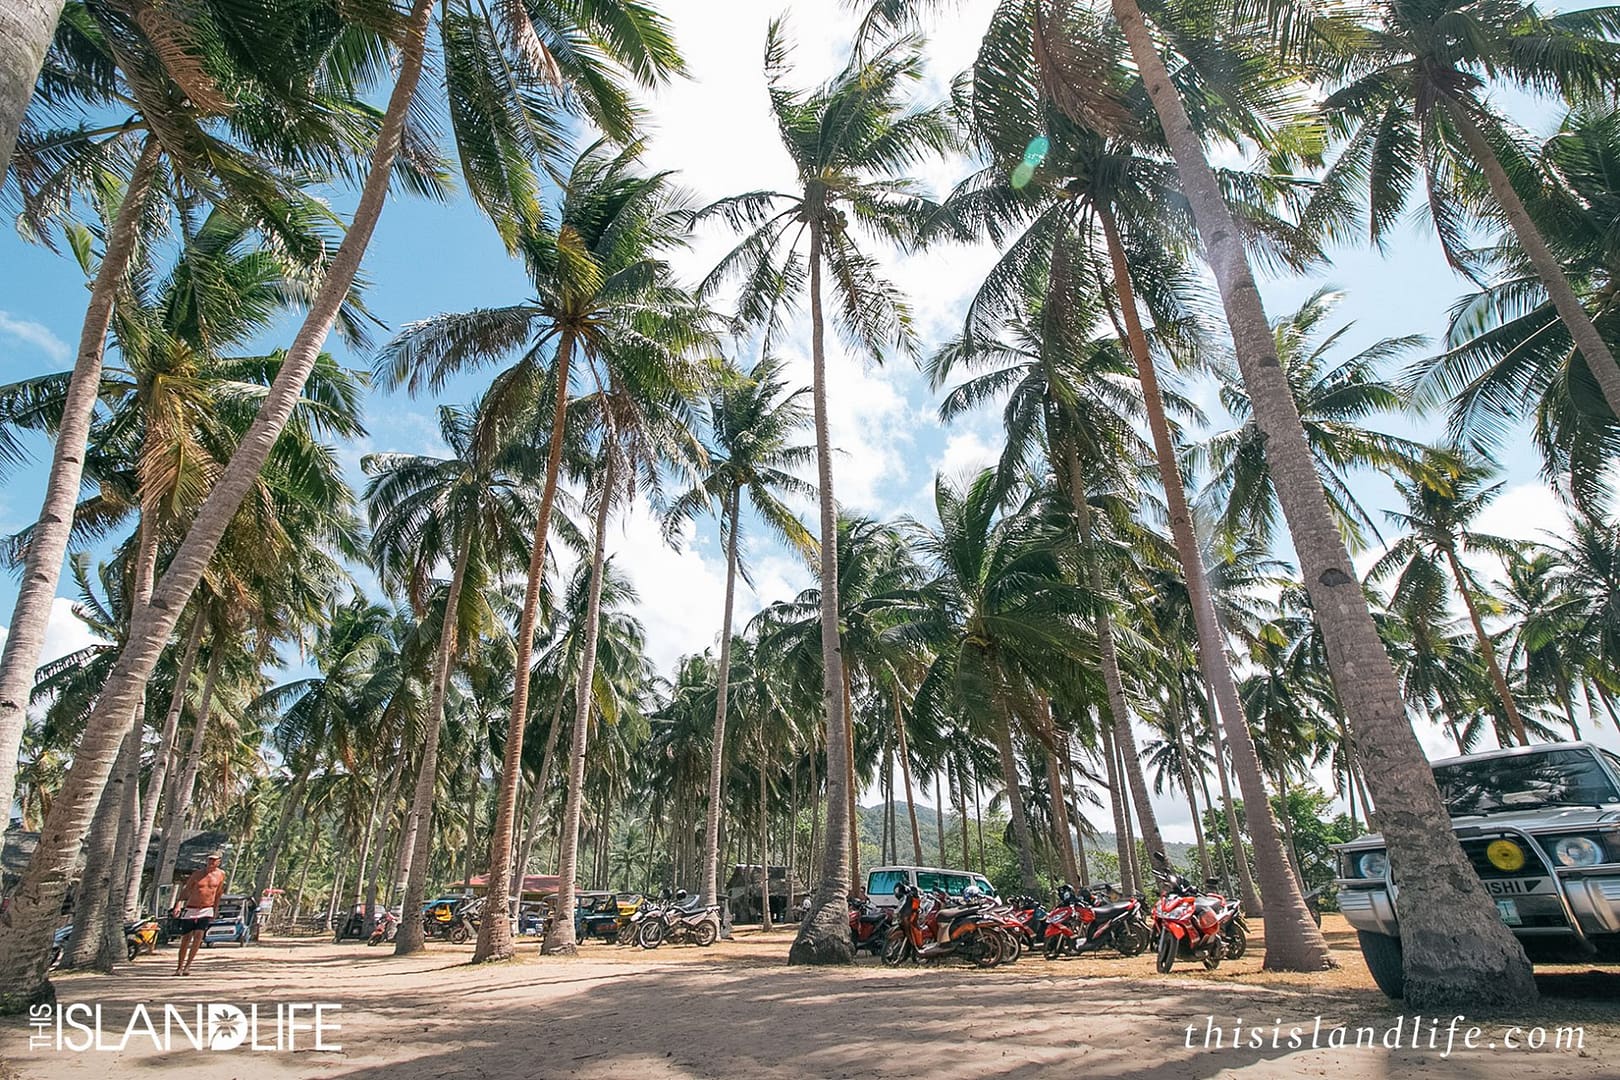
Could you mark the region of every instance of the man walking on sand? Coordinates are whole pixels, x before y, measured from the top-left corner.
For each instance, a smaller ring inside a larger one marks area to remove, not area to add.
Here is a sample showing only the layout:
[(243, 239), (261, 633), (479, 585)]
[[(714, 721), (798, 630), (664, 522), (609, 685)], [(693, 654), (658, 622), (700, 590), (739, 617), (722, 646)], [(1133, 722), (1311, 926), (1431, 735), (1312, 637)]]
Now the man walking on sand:
[(181, 887), (172, 915), (178, 920), (181, 933), (175, 976), (189, 975), (194, 958), (217, 911), (217, 906), (225, 885), (225, 876), (221, 868), (222, 852), (209, 852), (204, 868), (193, 873)]

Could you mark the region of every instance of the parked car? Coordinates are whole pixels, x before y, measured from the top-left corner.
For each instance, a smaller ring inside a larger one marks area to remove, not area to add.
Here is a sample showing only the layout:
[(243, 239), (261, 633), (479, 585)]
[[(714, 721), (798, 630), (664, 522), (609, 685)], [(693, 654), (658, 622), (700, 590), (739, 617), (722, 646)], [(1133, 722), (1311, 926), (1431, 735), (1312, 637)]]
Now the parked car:
[(866, 892), (868, 905), (891, 908), (897, 907), (896, 886), (903, 884), (917, 889), (925, 895), (941, 890), (952, 898), (960, 899), (969, 887), (976, 886), (982, 895), (993, 898), (997, 894), (987, 879), (980, 874), (961, 870), (914, 866), (884, 866), (871, 869), (868, 874)]
[[(1533, 961), (1620, 959), (1620, 756), (1589, 743), (1575, 742), (1506, 749), (1433, 762), (1434, 777), (1452, 814), (1452, 827), (1483, 885), (1495, 899), (1499, 917), (1511, 928)], [(1339, 846), (1338, 904), (1342, 913), (1358, 933), (1362, 952), (1377, 984), (1390, 997), (1402, 996), (1403, 972), (1396, 904), (1400, 884), (1392, 875), (1383, 838), (1375, 833)]]
[(252, 920), (249, 916), (245, 895), (228, 895), (221, 898), (213, 921), (205, 932), (203, 943), (207, 946), (223, 943), (246, 945), (251, 938)]

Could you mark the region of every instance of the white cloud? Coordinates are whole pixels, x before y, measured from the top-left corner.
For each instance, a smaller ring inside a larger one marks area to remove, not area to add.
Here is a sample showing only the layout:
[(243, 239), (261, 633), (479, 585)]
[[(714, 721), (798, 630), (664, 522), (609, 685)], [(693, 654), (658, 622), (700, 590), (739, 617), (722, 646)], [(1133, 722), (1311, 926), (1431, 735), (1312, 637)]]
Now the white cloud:
[(8, 312), (0, 310), (0, 334), (32, 346), (45, 354), (56, 364), (64, 364), (71, 354), (70, 347), (45, 325), (31, 320), (14, 316)]
[(1552, 489), (1540, 482), (1527, 482), (1507, 488), (1479, 515), (1474, 527), (1477, 532), (1502, 536), (1517, 540), (1546, 542), (1550, 536), (1567, 536), (1570, 532), (1570, 519), (1562, 502)]
[[(73, 613), (73, 602), (67, 598), (57, 596), (53, 601), (41, 650), (39, 663), (43, 665), (101, 641)], [(4, 644), (8, 634), (8, 627), (0, 627), (0, 647)]]

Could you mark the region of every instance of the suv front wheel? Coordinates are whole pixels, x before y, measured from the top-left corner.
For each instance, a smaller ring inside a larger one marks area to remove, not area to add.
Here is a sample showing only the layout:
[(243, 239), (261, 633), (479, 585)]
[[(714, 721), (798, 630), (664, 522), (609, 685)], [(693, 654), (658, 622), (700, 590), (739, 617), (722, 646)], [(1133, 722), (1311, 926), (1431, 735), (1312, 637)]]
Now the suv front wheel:
[(1379, 988), (1387, 997), (1394, 999), (1404, 997), (1404, 977), (1403, 954), (1399, 938), (1373, 932), (1361, 930), (1358, 934), (1360, 948), (1371, 975)]

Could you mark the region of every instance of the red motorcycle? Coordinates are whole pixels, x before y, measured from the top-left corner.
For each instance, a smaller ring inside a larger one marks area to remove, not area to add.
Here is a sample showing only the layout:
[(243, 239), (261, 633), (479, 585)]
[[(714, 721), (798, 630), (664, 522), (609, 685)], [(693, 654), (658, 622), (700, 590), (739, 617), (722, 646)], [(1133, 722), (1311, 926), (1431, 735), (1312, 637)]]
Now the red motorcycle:
[(850, 897), (849, 902), (849, 923), (852, 945), (857, 953), (864, 949), (874, 956), (881, 955), (892, 925), (892, 909), (874, 906), (859, 897)]
[(1134, 897), (1108, 903), (1089, 890), (1077, 890), (1065, 884), (1058, 887), (1057, 904), (1047, 915), (1044, 938), (1044, 957), (1049, 960), (1066, 955), (1077, 955), (1110, 947), (1127, 957), (1138, 955), (1151, 943), (1151, 935), (1144, 921), (1141, 901)]
[(1153, 922), (1158, 941), (1156, 968), (1162, 974), (1170, 973), (1176, 960), (1202, 960), (1206, 970), (1215, 970), (1222, 960), (1241, 956), (1246, 948), (1246, 928), (1241, 915), (1240, 904), (1217, 893), (1202, 891), (1181, 875), (1155, 870), (1162, 892), (1153, 912)]
[(895, 886), (895, 894), (899, 903), (895, 915), (895, 925), (890, 931), (881, 954), (883, 963), (888, 966), (959, 956), (980, 967), (989, 968), (1000, 964), (1015, 947), (1001, 924), (1001, 919), (969, 892), (961, 906), (949, 906), (954, 902), (940, 892), (925, 899), (915, 887), (902, 883)]
[(1002, 928), (1015, 946), (1013, 953), (1005, 958), (1005, 962), (1015, 962), (1025, 949), (1034, 950), (1044, 939), (1046, 922), (1049, 917), (1047, 909), (1034, 897), (1025, 895), (1012, 898), (1007, 905), (994, 908), (994, 914), (1000, 918)]

